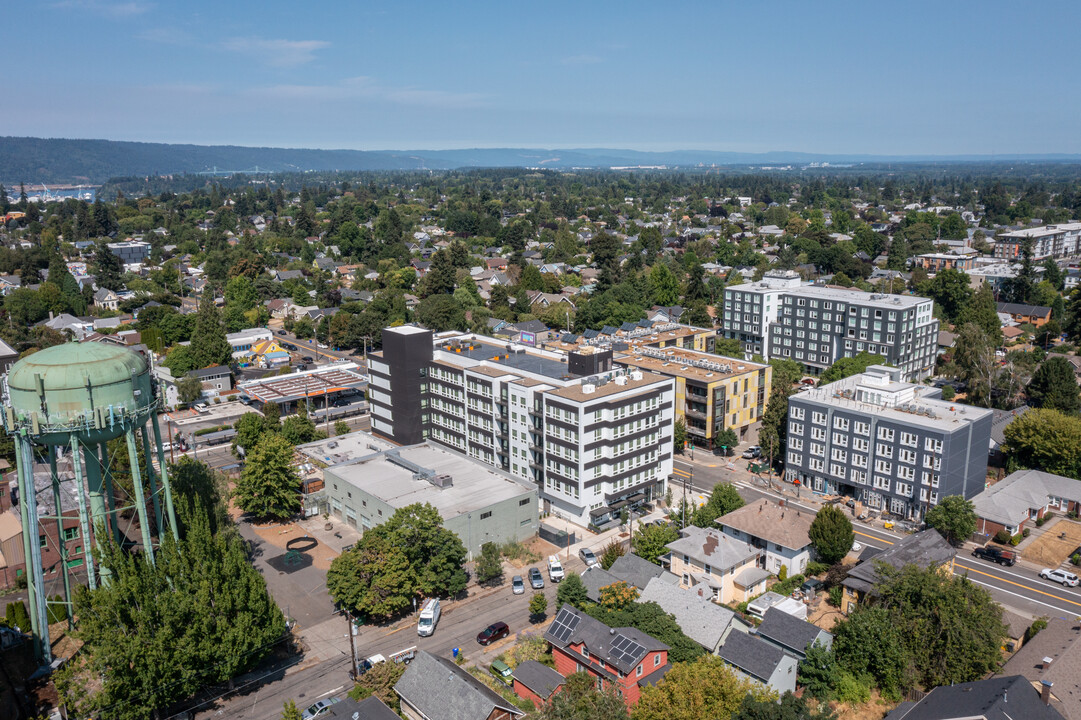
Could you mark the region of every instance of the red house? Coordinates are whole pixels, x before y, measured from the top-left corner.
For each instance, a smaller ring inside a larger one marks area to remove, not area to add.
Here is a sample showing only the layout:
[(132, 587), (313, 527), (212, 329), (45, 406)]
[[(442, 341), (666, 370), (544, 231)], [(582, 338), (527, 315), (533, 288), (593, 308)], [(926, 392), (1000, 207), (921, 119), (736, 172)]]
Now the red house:
[(533, 702), (534, 706), (539, 709), (549, 702), (552, 696), (562, 688), (564, 680), (562, 675), (549, 667), (533, 660), (520, 663), (513, 671), (513, 689), (518, 696)]
[(556, 669), (564, 678), (578, 672), (586, 672), (595, 677), (602, 688), (613, 687), (623, 698), (628, 707), (634, 706), (639, 699), (641, 686), (654, 684), (671, 669), (667, 659), (669, 647), (633, 627), (610, 628), (603, 623), (577, 610), (569, 604), (564, 604), (543, 637), (551, 644)]

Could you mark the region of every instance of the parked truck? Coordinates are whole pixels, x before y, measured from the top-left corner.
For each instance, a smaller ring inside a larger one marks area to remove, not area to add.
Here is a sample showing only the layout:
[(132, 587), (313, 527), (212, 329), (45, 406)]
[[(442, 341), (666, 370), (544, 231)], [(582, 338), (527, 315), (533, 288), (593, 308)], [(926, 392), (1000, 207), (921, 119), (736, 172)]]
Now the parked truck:
[(424, 602), (419, 616), (417, 630), (419, 636), (429, 636), (433, 634), (441, 614), (440, 602), (438, 598), (432, 598)]
[(555, 555), (550, 555), (547, 563), (550, 580), (554, 583), (560, 582), (564, 577), (564, 570), (557, 556)]

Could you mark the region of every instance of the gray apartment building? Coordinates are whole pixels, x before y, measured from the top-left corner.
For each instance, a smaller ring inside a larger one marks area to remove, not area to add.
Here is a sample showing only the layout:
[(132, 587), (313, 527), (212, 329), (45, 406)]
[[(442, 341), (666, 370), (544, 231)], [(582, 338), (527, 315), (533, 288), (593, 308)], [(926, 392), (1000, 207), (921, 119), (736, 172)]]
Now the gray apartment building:
[(768, 359), (770, 354), (768, 345), (771, 327), (777, 320), (783, 294), (798, 291), (802, 284), (800, 275), (790, 270), (767, 271), (761, 280), (727, 287), (724, 291), (724, 309), (722, 319), (722, 332), (726, 338), (740, 340), (746, 360), (758, 355)]
[(866, 372), (790, 397), (784, 479), (801, 484), (818, 494), (839, 494), (855, 498), (870, 508), (917, 520), (942, 498), (958, 494), (969, 500), (984, 489), (992, 415), (990, 410), (942, 400), (938, 389), (902, 381), (902, 369), (872, 365)]
[(618, 516), (624, 507), (634, 507), (663, 496), (671, 472), (675, 390), (674, 379), (636, 369), (612, 369), (612, 350), (589, 347), (565, 355), (471, 334), (433, 332), (416, 326), (383, 329), (383, 351), (369, 354), (372, 432), (402, 445), (431, 440), (536, 485), (544, 510), (582, 525), (602, 525)]
[(108, 243), (107, 246), (112, 253), (120, 258), (121, 262), (125, 264), (140, 264), (149, 259), (151, 251), (151, 244), (140, 241), (124, 241), (126, 242)]
[(382, 524), (398, 509), (417, 503), (429, 503), (438, 510), (446, 527), (460, 537), (471, 557), (478, 555), (484, 542), (505, 543), (529, 538), (537, 534), (539, 519), (536, 485), (431, 442), (402, 447), (389, 447), (364, 433), (358, 432), (345, 436), (354, 448), (363, 443), (368, 449), (357, 449), (354, 456), (324, 469), (324, 484), (332, 515), (361, 531)]
[(905, 379), (918, 381), (932, 374), (936, 358), (939, 323), (932, 315), (933, 301), (927, 298), (813, 286), (807, 286), (781, 294), (777, 320), (769, 325), (769, 357), (792, 359), (802, 364), (810, 373), (819, 374), (840, 359), (866, 352), (883, 356), (887, 363), (900, 369)]

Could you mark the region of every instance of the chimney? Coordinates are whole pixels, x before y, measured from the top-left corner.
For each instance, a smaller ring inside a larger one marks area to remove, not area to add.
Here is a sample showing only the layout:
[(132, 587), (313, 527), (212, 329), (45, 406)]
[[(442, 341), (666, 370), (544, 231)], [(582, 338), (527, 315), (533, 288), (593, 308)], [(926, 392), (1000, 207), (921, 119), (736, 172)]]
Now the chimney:
[(1051, 691), (1053, 683), (1047, 680), (1041, 680), (1041, 690), (1040, 699), (1045, 705), (1049, 705), (1051, 696)]
[(1050, 667), (1054, 659), (1050, 657), (1044, 657), (1042, 660), (1042, 669), (1046, 670)]

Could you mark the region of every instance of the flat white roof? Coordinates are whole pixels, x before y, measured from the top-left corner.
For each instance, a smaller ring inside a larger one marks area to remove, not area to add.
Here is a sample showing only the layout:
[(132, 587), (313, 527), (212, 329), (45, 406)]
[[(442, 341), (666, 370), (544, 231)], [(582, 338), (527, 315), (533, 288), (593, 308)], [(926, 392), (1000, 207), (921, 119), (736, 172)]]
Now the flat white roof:
[[(511, 475), (429, 442), (422, 444), (402, 447), (361, 458), (354, 462), (327, 468), (324, 475), (332, 475), (377, 498), (397, 509), (416, 503), (431, 503), (445, 520), (451, 519), (503, 501), (523, 496), (536, 489), (536, 485), (515, 479)], [(437, 475), (449, 475), (452, 483), (449, 487), (438, 487), (425, 479), (415, 479), (414, 472), (388, 457), (388, 453), (396, 453), (408, 462), (432, 471)]]

